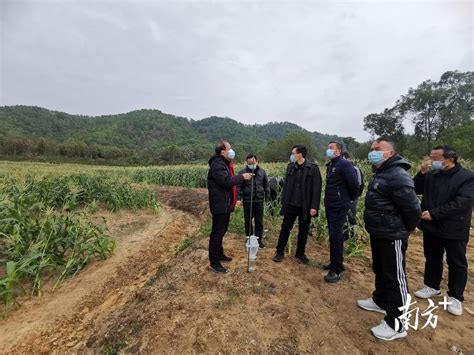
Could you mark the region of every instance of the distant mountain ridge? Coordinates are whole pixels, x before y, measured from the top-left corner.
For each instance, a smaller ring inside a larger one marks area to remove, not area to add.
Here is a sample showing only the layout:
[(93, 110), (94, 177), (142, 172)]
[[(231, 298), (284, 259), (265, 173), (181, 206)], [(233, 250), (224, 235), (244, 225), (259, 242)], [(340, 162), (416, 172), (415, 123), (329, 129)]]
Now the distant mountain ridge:
[(289, 132), (304, 132), (312, 136), (316, 147), (321, 148), (325, 147), (330, 140), (343, 138), (333, 135), (329, 135), (316, 132), (310, 132), (299, 126), (289, 122), (248, 125), (226, 117), (210, 117), (199, 120), (194, 120), (165, 113), (155, 109), (143, 109), (121, 114), (97, 116), (75, 115), (33, 106), (2, 106), (0, 110), (0, 142), (24, 140), (44, 140), (51, 144), (65, 145), (75, 142), (76, 146), (83, 145), (100, 147), (104, 150), (150, 151), (159, 152), (174, 147), (191, 150), (194, 157), (207, 156), (215, 143), (221, 139), (227, 139), (241, 151), (252, 152), (261, 150), (269, 141), (283, 139)]

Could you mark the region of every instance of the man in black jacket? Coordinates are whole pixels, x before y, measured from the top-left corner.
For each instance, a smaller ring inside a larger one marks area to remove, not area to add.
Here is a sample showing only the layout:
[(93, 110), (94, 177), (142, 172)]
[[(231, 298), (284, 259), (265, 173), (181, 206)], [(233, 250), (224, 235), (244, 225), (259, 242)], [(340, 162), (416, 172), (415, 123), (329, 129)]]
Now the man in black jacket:
[(344, 239), (343, 228), (346, 221), (349, 209), (354, 201), (358, 196), (359, 185), (356, 173), (352, 163), (342, 157), (342, 144), (334, 141), (329, 143), (326, 156), (331, 160), (327, 165), (327, 174), (325, 194), (325, 204), (328, 227), (330, 247), (330, 264), (324, 267), (328, 272), (324, 278), (326, 282), (335, 283), (339, 281), (344, 270), (343, 260), (344, 246)]
[[(249, 173), (253, 174), (253, 178), (249, 181), (245, 181), (240, 185), (238, 185), (238, 203), (243, 201), (245, 225), (245, 231), (247, 236), (253, 235), (254, 231), (258, 239), (260, 248), (265, 248), (264, 244), (262, 240), (263, 232), (264, 202), (270, 200), (270, 191), (268, 177), (266, 171), (259, 166), (256, 155), (250, 153), (246, 158), (247, 166), (238, 173), (240, 174)], [(252, 219), (255, 224), (255, 232), (253, 229)]]
[(209, 248), (209, 257), (211, 270), (220, 273), (226, 273), (227, 270), (222, 266), (221, 261), (231, 261), (232, 259), (224, 254), (222, 243), (224, 235), (227, 231), (231, 212), (233, 212), (237, 201), (237, 185), (241, 184), (245, 180), (251, 180), (252, 173), (246, 173), (234, 176), (233, 160), (235, 156), (235, 152), (231, 149), (231, 145), (228, 142), (224, 141), (216, 145), (215, 154), (209, 161), (209, 168), (207, 180), (209, 196), (209, 204), (212, 216), (212, 230), (210, 235)]
[(406, 328), (400, 307), (406, 306), (408, 292), (407, 279), (405, 273), (405, 256), (409, 235), (416, 227), (421, 217), (421, 209), (416, 195), (413, 181), (407, 171), (410, 167), (409, 163), (396, 153), (394, 143), (389, 138), (380, 137), (372, 145), (368, 158), (373, 167), (374, 174), (369, 183), (365, 201), (364, 221), (366, 229), (370, 235), (372, 253), (373, 269), (375, 276), (375, 290), (371, 298), (357, 301), (358, 306), (364, 309), (385, 314), (385, 318), (380, 325), (371, 329), (373, 335), (382, 340), (392, 340), (407, 336)]
[(290, 157), (291, 163), (288, 165), (282, 194), (282, 206), (280, 214), (284, 216), (275, 255), (273, 259), (276, 262), (281, 262), (284, 257), (284, 250), (287, 244), (289, 236), (295, 221), (298, 217), (299, 232), (298, 232), (296, 253), (295, 257), (301, 262), (305, 264), (309, 264), (309, 259), (305, 256), (305, 251), (311, 218), (317, 216), (319, 208), (322, 182), (320, 172), (317, 165), (306, 160), (307, 151), (305, 146), (299, 145), (295, 145), (292, 149), (292, 153)]
[(419, 298), (430, 298), (440, 294), (440, 286), (443, 270), (443, 255), (445, 251), (449, 268), (448, 285), (448, 304), (447, 311), (458, 316), (462, 314), (463, 293), (467, 282), (468, 270), (466, 255), (467, 244), (469, 239), (472, 211), (474, 200), (474, 173), (463, 168), (458, 161), (458, 154), (452, 146), (442, 145), (433, 148), (430, 155), (431, 159), (423, 163), (419, 172), (414, 179), (417, 194), (423, 194), (422, 203), (422, 220), (419, 227), (423, 232), (423, 242), (425, 259), (424, 288), (414, 293)]

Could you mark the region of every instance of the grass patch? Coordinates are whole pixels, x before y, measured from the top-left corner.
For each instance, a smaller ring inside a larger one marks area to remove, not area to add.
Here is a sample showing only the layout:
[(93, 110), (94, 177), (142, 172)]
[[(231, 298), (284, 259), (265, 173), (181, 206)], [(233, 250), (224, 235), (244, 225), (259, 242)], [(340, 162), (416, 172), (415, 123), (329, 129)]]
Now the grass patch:
[(209, 236), (212, 230), (212, 221), (210, 217), (205, 223), (201, 225), (200, 232), (203, 236)]
[(193, 246), (198, 239), (208, 238), (211, 232), (212, 228), (212, 223), (211, 219), (208, 219), (205, 223), (201, 225), (199, 232), (197, 234), (190, 237), (185, 238), (175, 249), (175, 256), (179, 254), (189, 248)]
[(233, 233), (244, 236), (245, 234), (244, 212), (243, 206), (239, 206), (241, 207), (236, 208), (234, 212), (232, 213), (231, 214), (231, 219), (230, 217), (228, 232)]
[(195, 238), (185, 238), (176, 248), (175, 252), (175, 256), (179, 254), (190, 247), (191, 247), (195, 240)]
[(145, 285), (146, 286), (150, 286), (155, 284), (158, 278), (162, 277), (168, 273), (171, 268), (169, 265), (165, 264), (161, 264), (158, 268), (157, 272), (153, 276), (148, 279)]
[(234, 288), (229, 288), (223, 296), (218, 295), (218, 299), (215, 305), (217, 309), (224, 309), (233, 305), (241, 301), (241, 295), (240, 291)]
[(124, 329), (117, 334), (112, 338), (107, 340), (103, 347), (103, 353), (109, 355), (113, 355), (118, 354), (119, 351), (125, 348), (128, 344), (128, 340), (136, 336), (143, 328), (143, 323), (136, 320), (131, 320), (129, 324), (126, 325)]
[(106, 343), (104, 346), (103, 350), (104, 354), (109, 355), (115, 355), (122, 349), (127, 345), (127, 339), (123, 338), (125, 339), (114, 340)]
[(156, 276), (161, 277), (165, 275), (170, 269), (170, 266), (166, 264), (161, 264), (158, 269), (156, 275)]

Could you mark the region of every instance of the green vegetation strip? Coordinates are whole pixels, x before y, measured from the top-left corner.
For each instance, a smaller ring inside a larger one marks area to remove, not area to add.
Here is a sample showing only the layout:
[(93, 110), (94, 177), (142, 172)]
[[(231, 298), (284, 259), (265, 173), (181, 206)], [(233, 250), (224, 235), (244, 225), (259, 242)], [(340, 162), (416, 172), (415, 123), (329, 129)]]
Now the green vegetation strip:
[(94, 213), (100, 205), (110, 210), (150, 208), (159, 211), (153, 192), (145, 188), (133, 188), (129, 182), (98, 172), (93, 173), (69, 175), (48, 175), (37, 177), (6, 174), (0, 177), (0, 301), (8, 307), (17, 304), (17, 296), (28, 291), (35, 295), (41, 295), (42, 279), (46, 276), (56, 277), (55, 287), (68, 277), (73, 276), (93, 259), (106, 259), (114, 251), (115, 243), (107, 234), (104, 226), (92, 224), (90, 213)]

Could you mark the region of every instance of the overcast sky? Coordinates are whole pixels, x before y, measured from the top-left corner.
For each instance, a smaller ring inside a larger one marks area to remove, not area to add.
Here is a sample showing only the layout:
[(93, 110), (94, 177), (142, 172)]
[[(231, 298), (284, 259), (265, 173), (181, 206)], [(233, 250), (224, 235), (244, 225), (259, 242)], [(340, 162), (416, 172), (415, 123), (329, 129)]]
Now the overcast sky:
[(0, 105), (34, 105), (75, 114), (98, 115), (120, 113), (143, 108), (155, 108), (167, 113), (198, 119), (214, 115), (229, 117), (245, 123), (280, 121), (294, 122), (309, 130), (366, 140), (369, 135), (363, 131), (363, 116), (391, 107), (402, 94), (427, 79), (437, 80), (447, 70), (473, 71), (474, 28), (473, 2), (435, 1), (362, 2), (278, 1), (69, 1), (0, 1), (1, 39)]

